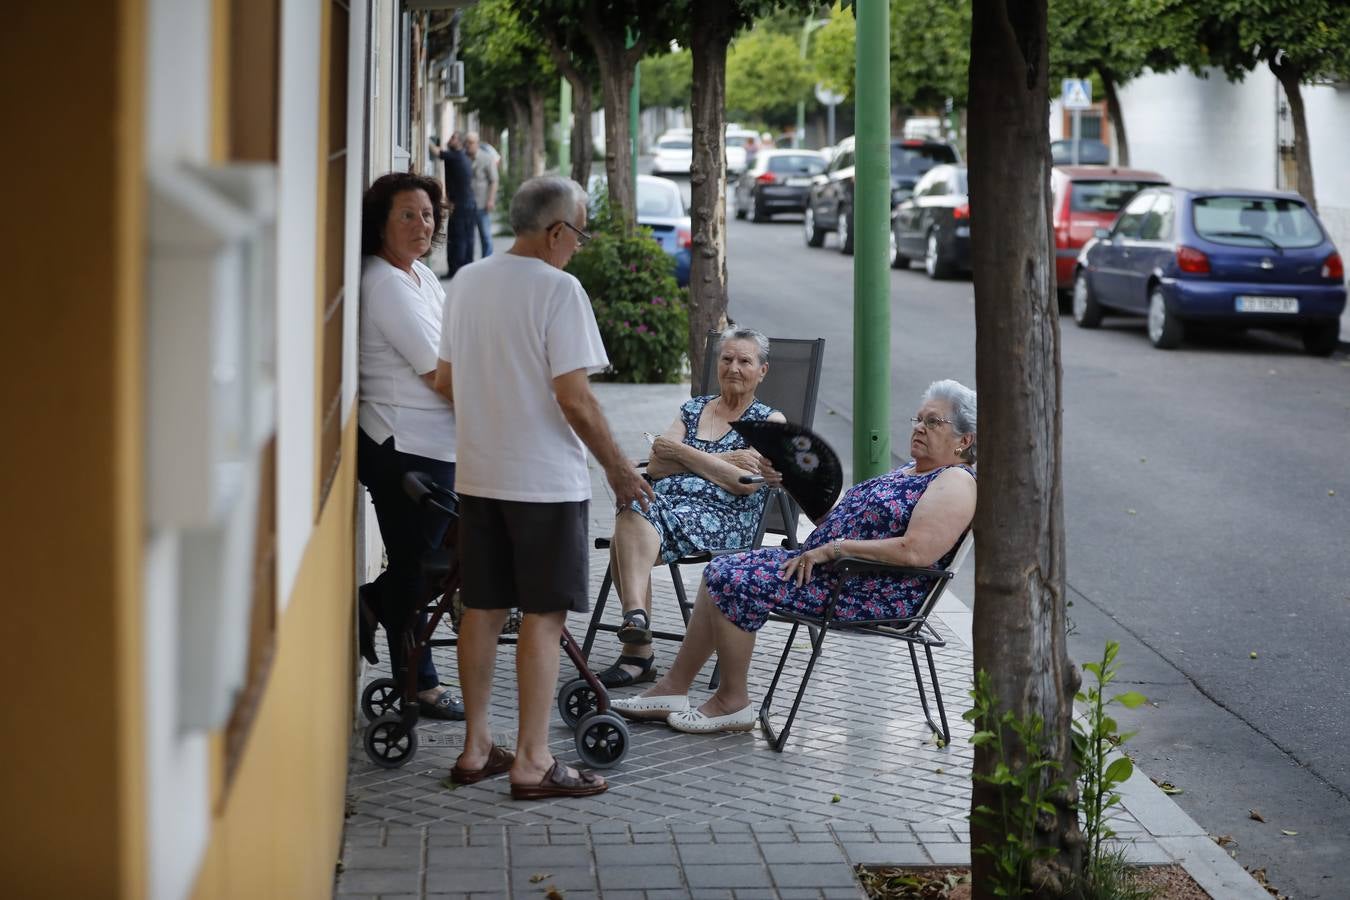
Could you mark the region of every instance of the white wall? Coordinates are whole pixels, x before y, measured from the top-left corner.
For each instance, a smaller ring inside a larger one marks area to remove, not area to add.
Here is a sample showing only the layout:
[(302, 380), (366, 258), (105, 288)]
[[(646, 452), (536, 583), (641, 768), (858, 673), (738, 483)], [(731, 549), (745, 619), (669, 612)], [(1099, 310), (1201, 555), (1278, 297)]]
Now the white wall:
[(1185, 72), (1140, 77), (1121, 88), (1120, 97), (1134, 167), (1159, 171), (1177, 184), (1192, 187), (1239, 187), (1274, 190), (1277, 176), (1276, 113), (1276, 82), (1267, 70), (1253, 72), (1244, 83), (1232, 85), (1217, 71), (1205, 80)]

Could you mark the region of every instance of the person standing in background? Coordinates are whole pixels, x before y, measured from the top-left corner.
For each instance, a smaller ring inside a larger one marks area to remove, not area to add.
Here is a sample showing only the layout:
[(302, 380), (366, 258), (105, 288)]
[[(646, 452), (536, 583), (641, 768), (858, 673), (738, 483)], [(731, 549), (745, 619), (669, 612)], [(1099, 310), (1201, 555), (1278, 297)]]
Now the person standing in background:
[(472, 165), (464, 150), (464, 138), (459, 132), (453, 132), (447, 142), (446, 147), (437, 153), (445, 165), (446, 198), (452, 205), (447, 227), (446, 251), (447, 255), (447, 278), (453, 278), (458, 270), (473, 261), (473, 241), (478, 219), (472, 186)]
[(499, 179), (497, 168), (498, 161), (493, 153), (482, 150), (478, 132), (468, 132), (465, 137), (465, 151), (471, 163), (472, 190), (476, 207), (477, 228), (482, 258), (490, 257), (493, 251), (492, 236), (492, 214), (495, 208)]

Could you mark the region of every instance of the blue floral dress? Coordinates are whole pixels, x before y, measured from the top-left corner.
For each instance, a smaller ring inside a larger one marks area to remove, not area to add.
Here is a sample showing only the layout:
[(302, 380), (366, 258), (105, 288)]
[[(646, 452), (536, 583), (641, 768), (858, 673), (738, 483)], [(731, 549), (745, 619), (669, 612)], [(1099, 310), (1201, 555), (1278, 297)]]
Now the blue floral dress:
[[(760, 519), (767, 491), (759, 490), (747, 495), (734, 494), (698, 475), (685, 472), (653, 481), (655, 498), (644, 513), (635, 501), (630, 507), (649, 521), (661, 537), (660, 559), (667, 564), (680, 557), (707, 550), (739, 548), (750, 544)], [(683, 443), (704, 452), (716, 454), (748, 447), (744, 438), (732, 428), (718, 440), (710, 441), (696, 437), (703, 408), (717, 396), (704, 396), (691, 399), (682, 406), (680, 414), (685, 428)], [(742, 420), (766, 420), (775, 410), (756, 399), (742, 416)]]
[[(780, 609), (819, 616), (839, 578), (829, 567), (815, 567), (811, 578), (803, 587), (780, 578), (780, 568), (787, 559), (840, 538), (848, 540), (877, 540), (904, 535), (915, 505), (933, 479), (948, 466), (921, 475), (905, 474), (898, 469), (852, 487), (798, 550), (764, 549), (716, 558), (707, 565), (704, 576), (712, 600), (729, 620), (747, 632), (759, 631), (773, 611)], [(841, 595), (834, 614), (844, 620), (895, 618), (910, 615), (931, 586), (932, 579), (920, 577), (889, 578), (856, 576), (849, 591)], [(949, 564), (959, 546), (959, 541), (936, 564), (942, 568)], [(975, 476), (970, 466), (958, 467)]]

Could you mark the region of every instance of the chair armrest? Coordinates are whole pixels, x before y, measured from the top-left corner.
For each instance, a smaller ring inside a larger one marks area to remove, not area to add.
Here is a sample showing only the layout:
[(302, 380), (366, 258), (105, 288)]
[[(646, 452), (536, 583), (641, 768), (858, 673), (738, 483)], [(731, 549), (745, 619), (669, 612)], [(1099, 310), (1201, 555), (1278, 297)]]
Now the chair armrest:
[(833, 563), (834, 569), (844, 576), (878, 575), (885, 577), (920, 576), (949, 579), (954, 577), (954, 572), (936, 567), (919, 567), (894, 565), (852, 557), (843, 557)]

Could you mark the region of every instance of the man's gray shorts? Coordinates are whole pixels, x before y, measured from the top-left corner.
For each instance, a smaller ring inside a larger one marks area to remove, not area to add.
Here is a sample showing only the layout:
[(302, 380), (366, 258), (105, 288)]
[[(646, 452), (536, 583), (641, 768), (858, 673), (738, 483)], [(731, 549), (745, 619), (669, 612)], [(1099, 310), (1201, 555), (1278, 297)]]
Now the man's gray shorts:
[(524, 613), (588, 612), (589, 563), (588, 530), (589, 501), (538, 503), (481, 498), (460, 494), (458, 544), (463, 580), (461, 594), (465, 607), (481, 609), (519, 609)]

